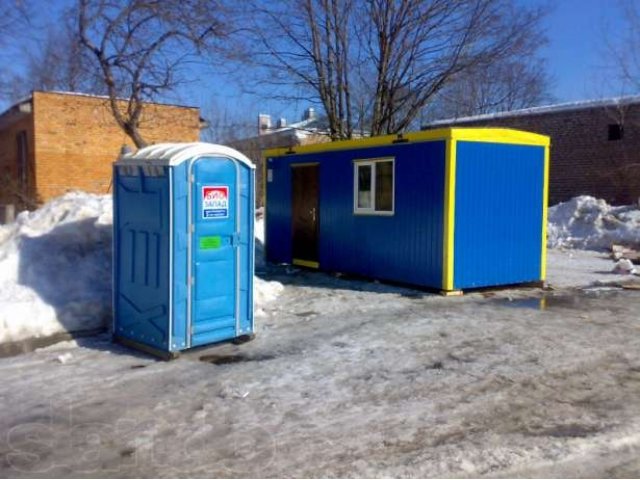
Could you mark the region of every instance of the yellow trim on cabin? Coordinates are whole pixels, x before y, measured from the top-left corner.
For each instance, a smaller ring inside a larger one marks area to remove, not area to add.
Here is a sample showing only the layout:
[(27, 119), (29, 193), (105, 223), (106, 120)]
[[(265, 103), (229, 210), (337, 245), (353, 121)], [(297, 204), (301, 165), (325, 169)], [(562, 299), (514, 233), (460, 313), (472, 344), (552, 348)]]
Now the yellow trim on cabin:
[(550, 141), (548, 136), (513, 129), (497, 128), (442, 128), (438, 129), (364, 138), (353, 140), (346, 140), (295, 147), (268, 149), (263, 151), (263, 158), (283, 156), (291, 154), (306, 154), (360, 148), (366, 148), (390, 145), (394, 143), (409, 142), (420, 142), (446, 140), (468, 141), (494, 143), (501, 143), (525, 145), (548, 146)]
[(319, 264), (318, 262), (299, 259), (294, 259), (292, 260), (292, 264), (295, 265), (300, 266), (317, 269), (319, 268)]
[[(266, 221), (267, 211), (267, 180), (268, 172), (267, 159), (263, 157), (262, 160), (262, 177), (261, 181), (263, 186), (262, 197), (263, 205), (262, 203), (263, 213), (263, 243), (262, 248), (265, 260), (267, 256), (267, 240), (268, 242), (267, 233)], [(255, 220), (254, 222), (254, 236), (255, 234)], [(255, 265), (255, 257), (254, 259), (254, 267)]]
[(266, 158), (262, 158), (262, 188), (263, 186), (262, 196), (261, 200), (263, 201), (263, 206), (266, 210), (267, 183), (268, 177), (267, 179), (268, 169), (267, 164), (267, 160)]
[(541, 261), (540, 278), (543, 282), (546, 278), (547, 252), (547, 237), (548, 215), (548, 205), (549, 183), (550, 153), (550, 145), (545, 146), (544, 159), (544, 172), (543, 189), (542, 232)]
[(443, 233), (443, 241), (442, 288), (446, 291), (450, 291), (454, 289), (454, 244), (455, 222), (456, 162), (456, 156), (457, 140), (453, 139), (449, 139), (446, 144), (445, 165), (445, 187)]
[(498, 128), (451, 128), (451, 138), (460, 141), (485, 142), (488, 143), (499, 143), (547, 147), (550, 143), (550, 137), (530, 132), (512, 129)]

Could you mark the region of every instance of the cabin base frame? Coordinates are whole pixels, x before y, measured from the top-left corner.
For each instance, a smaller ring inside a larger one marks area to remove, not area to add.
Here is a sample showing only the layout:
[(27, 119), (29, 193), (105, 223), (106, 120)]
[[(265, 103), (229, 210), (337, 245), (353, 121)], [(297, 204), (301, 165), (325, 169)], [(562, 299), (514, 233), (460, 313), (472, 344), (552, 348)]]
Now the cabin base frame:
[(463, 290), (440, 290), (439, 293), (441, 296), (450, 297), (456, 296), (460, 296), (464, 295), (464, 294)]
[(464, 289), (443, 290), (439, 290), (440, 295), (447, 297), (464, 295), (468, 293), (503, 291), (508, 289), (521, 288), (532, 288), (546, 290), (549, 288), (544, 280), (503, 285), (499, 285), (484, 287)]

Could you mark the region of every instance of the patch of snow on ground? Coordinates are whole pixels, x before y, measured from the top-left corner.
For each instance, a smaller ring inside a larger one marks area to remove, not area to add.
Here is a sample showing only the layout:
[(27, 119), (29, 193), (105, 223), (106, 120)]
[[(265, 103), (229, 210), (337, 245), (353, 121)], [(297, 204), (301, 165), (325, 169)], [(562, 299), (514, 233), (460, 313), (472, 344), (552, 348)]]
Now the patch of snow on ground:
[(582, 288), (607, 284), (611, 282), (621, 282), (638, 280), (632, 275), (612, 273), (613, 262), (607, 255), (600, 252), (585, 250), (573, 250), (551, 249), (548, 252), (547, 283), (555, 288)]
[[(59, 333), (98, 329), (107, 325), (111, 315), (111, 279), (112, 197), (108, 195), (96, 195), (79, 192), (72, 192), (53, 200), (34, 212), (22, 212), (14, 223), (0, 227), (0, 343), (21, 341), (29, 338), (46, 337)], [(254, 289), (256, 312), (260, 314), (260, 306), (275, 299), (284, 287), (279, 282), (269, 282), (256, 278)], [(257, 242), (261, 248), (264, 225), (262, 220), (256, 220)], [(263, 264), (262, 249), (258, 248), (256, 263)]]
[[(274, 300), (279, 296), (284, 289), (282, 283), (275, 281), (270, 281), (264, 280), (256, 276), (254, 279), (254, 296), (255, 312), (256, 316), (264, 316), (265, 314), (261, 306)], [(256, 270), (263, 271), (266, 267), (264, 255), (264, 249), (265, 227), (262, 211), (258, 210), (254, 228), (256, 245)]]
[(254, 230), (255, 234), (256, 242), (261, 242), (259, 243), (264, 244), (265, 233), (265, 229), (264, 218), (257, 218), (255, 222)]
[(611, 244), (640, 245), (640, 210), (637, 205), (625, 206), (612, 206), (603, 200), (588, 196), (578, 196), (566, 202), (561, 203), (549, 208), (548, 241), (548, 246), (552, 248), (569, 248), (599, 250), (611, 248)]
[(277, 298), (284, 289), (282, 283), (275, 281), (269, 281), (263, 280), (256, 276), (254, 279), (254, 296), (255, 314), (258, 316), (263, 316), (264, 312), (260, 306), (273, 301)]

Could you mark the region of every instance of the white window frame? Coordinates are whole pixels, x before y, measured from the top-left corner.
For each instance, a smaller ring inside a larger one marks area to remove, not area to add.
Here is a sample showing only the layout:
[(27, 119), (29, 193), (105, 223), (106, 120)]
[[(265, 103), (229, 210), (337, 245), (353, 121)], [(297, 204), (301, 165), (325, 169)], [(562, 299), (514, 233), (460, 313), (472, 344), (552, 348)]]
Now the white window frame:
[[(395, 157), (382, 157), (384, 158), (360, 159), (354, 160), (354, 166), (353, 171), (354, 175), (353, 186), (353, 211), (354, 215), (365, 215), (392, 216), (395, 212), (395, 181), (396, 177), (395, 170)], [(376, 210), (376, 164), (382, 162), (391, 162), (392, 166), (392, 200), (391, 198), (392, 208), (390, 211), (384, 211)], [(361, 166), (367, 166), (371, 166), (371, 208), (364, 208), (358, 207), (358, 180), (359, 182), (358, 169)]]

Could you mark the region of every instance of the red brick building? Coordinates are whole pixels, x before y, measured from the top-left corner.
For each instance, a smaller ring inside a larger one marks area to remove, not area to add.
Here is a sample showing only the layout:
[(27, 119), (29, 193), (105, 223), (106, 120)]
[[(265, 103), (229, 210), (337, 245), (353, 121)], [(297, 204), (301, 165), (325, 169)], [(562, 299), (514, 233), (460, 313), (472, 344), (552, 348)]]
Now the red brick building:
[(550, 197), (550, 205), (581, 194), (589, 194), (616, 204), (636, 202), (640, 196), (640, 96), (613, 99), (588, 101), (562, 104), (487, 115), (438, 121), (427, 125), (422, 129), (438, 128), (445, 126), (503, 127), (519, 129), (551, 136)]
[[(15, 204), (20, 208), (63, 194), (70, 190), (81, 190), (93, 193), (109, 193), (112, 165), (124, 144), (134, 147), (133, 143), (116, 124), (105, 97), (69, 93), (36, 91), (28, 98), (14, 105), (0, 115), (0, 204)], [(198, 108), (159, 104), (148, 104), (144, 109), (140, 132), (149, 143), (170, 142), (193, 142), (199, 139), (201, 122)]]

